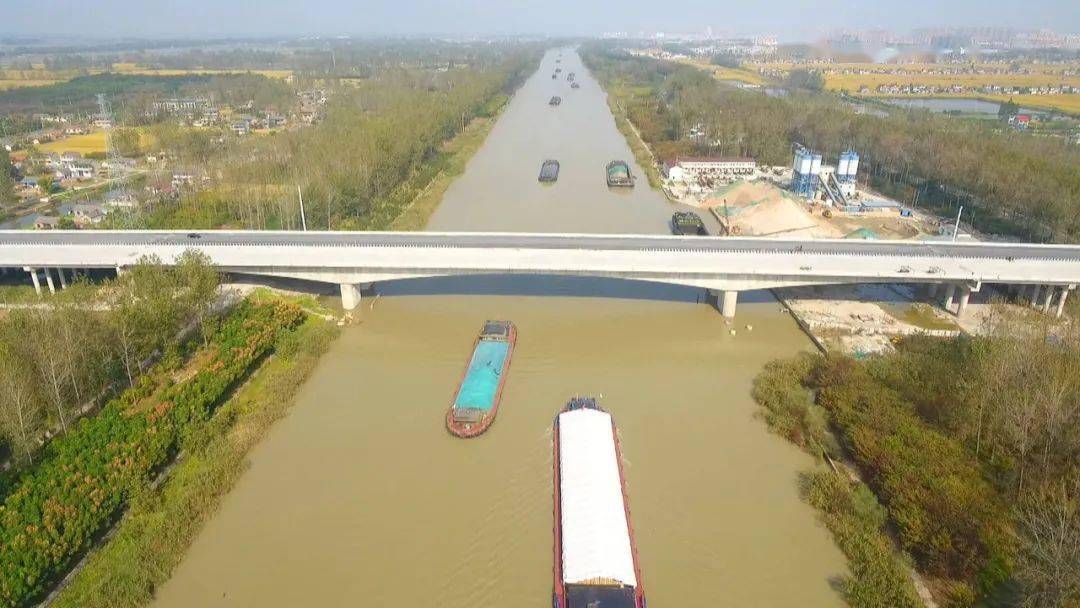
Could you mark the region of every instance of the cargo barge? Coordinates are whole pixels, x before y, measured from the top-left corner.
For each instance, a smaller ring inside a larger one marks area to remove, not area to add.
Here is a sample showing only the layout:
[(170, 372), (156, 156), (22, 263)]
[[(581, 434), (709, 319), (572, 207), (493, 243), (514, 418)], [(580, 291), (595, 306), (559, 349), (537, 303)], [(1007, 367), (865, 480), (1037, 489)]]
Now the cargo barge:
[(608, 608), (646, 608), (635, 539), (627, 499), (619, 442), (613, 418), (590, 398), (575, 398), (566, 405), (554, 422), (554, 574), (553, 608), (587, 608), (593, 606)]
[(453, 435), (463, 438), (475, 437), (486, 431), (494, 421), (498, 411), (502, 392), (508, 373), (516, 340), (516, 326), (510, 321), (489, 321), (485, 322), (473, 348), (472, 354), (463, 375), (457, 392), (446, 414), (446, 426)]
[(627, 163), (621, 160), (614, 160), (606, 165), (606, 179), (608, 187), (634, 187), (634, 178)]
[(560, 165), (557, 160), (549, 159), (543, 162), (538, 178), (538, 181), (543, 182), (553, 182), (557, 181), (560, 169)]

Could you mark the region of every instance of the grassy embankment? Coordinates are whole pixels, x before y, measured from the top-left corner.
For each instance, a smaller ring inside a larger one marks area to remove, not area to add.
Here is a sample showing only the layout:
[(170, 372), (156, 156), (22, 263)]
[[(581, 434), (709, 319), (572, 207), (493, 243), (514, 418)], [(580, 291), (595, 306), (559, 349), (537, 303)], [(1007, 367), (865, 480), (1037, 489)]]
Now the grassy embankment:
[[(832, 534), (836, 543), (847, 558), (850, 574), (842, 579), (840, 588), (848, 604), (856, 608), (884, 607), (901, 608), (922, 608), (923, 604), (909, 576), (910, 559), (896, 549), (888, 532), (885, 512), (872, 491), (862, 483), (848, 478), (843, 467), (835, 470), (822, 461), (817, 467), (800, 475), (800, 485), (804, 499), (818, 510), (821, 520)], [(839, 452), (836, 441), (829, 432), (825, 412), (814, 406), (810, 392), (802, 383), (815, 366), (816, 356), (807, 354), (794, 359), (770, 362), (754, 381), (753, 396), (763, 409), (762, 416), (772, 430), (802, 447), (820, 460), (824, 454)]]
[[(410, 231), (423, 230), (431, 216), (440, 204), (445, 193), (452, 182), (463, 173), (468, 162), (481, 147), (510, 99), (508, 95), (499, 95), (490, 102), (486, 115), (475, 118), (467, 124), (463, 132), (444, 143), (437, 159), (438, 172), (431, 176), (418, 174), (401, 187), (411, 192), (419, 188), (412, 200), (390, 224), (391, 230)], [(414, 183), (428, 177), (425, 184)]]
[[(247, 468), (246, 454), (290, 408), (298, 391), (338, 333), (336, 325), (310, 314), (298, 328), (279, 336), (274, 352), (212, 417), (189, 433), (184, 452), (164, 483), (133, 500), (130, 510), (106, 544), (90, 556), (64, 589), (58, 593), (52, 605), (57, 608), (115, 608), (145, 606), (151, 601), (155, 588), (166, 581), (202, 528)], [(319, 305), (308, 297), (295, 301), (307, 310), (320, 310)], [(257, 292), (253, 298), (276, 297)]]
[(661, 190), (661, 177), (657, 160), (637, 129), (629, 119), (625, 110), (625, 100), (628, 92), (627, 87), (620, 83), (613, 83), (609, 86), (602, 83), (607, 93), (607, 104), (615, 120), (617, 128), (623, 135), (633, 154), (638, 165), (645, 171), (649, 186), (656, 190)]

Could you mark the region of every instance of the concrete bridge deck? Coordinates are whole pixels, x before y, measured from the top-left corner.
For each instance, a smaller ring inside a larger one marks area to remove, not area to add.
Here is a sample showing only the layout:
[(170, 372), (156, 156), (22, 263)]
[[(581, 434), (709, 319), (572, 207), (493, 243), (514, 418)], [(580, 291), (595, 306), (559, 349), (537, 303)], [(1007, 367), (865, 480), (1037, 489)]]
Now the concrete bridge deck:
[(223, 271), (322, 281), (341, 285), (345, 308), (356, 306), (360, 296), (359, 286), (383, 281), (424, 277), (487, 274), (525, 274), (620, 278), (692, 286), (723, 293), (723, 313), (733, 316), (737, 291), (803, 285), (896, 282), (945, 285), (950, 295), (959, 290), (962, 313), (969, 293), (978, 290), (984, 282), (1047, 287), (1046, 298), (1056, 291), (1060, 308), (1068, 291), (1080, 282), (1080, 246), (973, 242), (824, 240), (638, 235), (475, 233), (209, 231), (0, 231), (0, 267), (41, 268), (124, 268), (145, 255), (155, 255), (167, 264), (188, 248), (201, 250)]

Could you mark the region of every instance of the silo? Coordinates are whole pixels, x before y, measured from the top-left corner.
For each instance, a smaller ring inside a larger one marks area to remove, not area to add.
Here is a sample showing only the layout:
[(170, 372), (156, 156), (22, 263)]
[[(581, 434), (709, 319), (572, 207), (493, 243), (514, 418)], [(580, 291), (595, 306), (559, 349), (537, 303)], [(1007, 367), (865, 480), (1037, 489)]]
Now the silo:
[(800, 161), (800, 166), (799, 173), (803, 175), (809, 175), (811, 171), (812, 161), (812, 156), (809, 150), (804, 149)]
[(849, 160), (848, 171), (846, 175), (847, 179), (855, 182), (857, 173), (859, 161), (859, 155), (854, 151), (849, 151)]
[(821, 165), (822, 161), (822, 155), (818, 153), (813, 153), (809, 174), (816, 175), (820, 174)]
[(800, 173), (801, 165), (801, 160), (803, 156), (804, 152), (801, 147), (797, 147), (795, 151), (793, 163), (793, 173), (796, 177)]
[(841, 181), (845, 179), (849, 168), (849, 156), (848, 152), (841, 153), (838, 161), (836, 175), (837, 179)]

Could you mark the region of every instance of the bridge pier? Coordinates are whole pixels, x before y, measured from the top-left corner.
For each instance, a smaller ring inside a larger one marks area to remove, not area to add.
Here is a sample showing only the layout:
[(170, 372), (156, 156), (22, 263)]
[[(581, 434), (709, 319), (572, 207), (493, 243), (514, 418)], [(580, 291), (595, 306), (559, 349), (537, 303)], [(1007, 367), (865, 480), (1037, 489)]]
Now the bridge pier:
[(42, 294), (40, 282), (37, 273), (37, 269), (35, 268), (26, 267), (25, 270), (29, 273), (36, 292), (38, 296), (41, 296)]
[(60, 285), (62, 289), (67, 289), (67, 282), (64, 275), (64, 268), (57, 268), (57, 272), (59, 279)]
[(958, 306), (956, 314), (957, 317), (963, 317), (966, 311), (969, 301), (971, 293), (971, 288), (965, 285), (960, 287), (960, 293)]
[(1035, 284), (1032, 286), (1032, 290), (1030, 298), (1030, 306), (1034, 308), (1038, 308), (1038, 303), (1040, 296), (1040, 292), (1043, 285)]
[(361, 287), (359, 284), (347, 283), (341, 283), (340, 288), (342, 303), (342, 308), (347, 311), (353, 310), (359, 306), (362, 298)]
[(721, 312), (722, 316), (729, 319), (734, 318), (736, 311), (738, 291), (730, 290), (724, 290), (721, 295)]
[(945, 298), (943, 304), (943, 308), (947, 311), (951, 311), (956, 290), (956, 285), (951, 283), (947, 285), (945, 293)]
[(1040, 309), (1044, 313), (1048, 313), (1050, 309), (1052, 299), (1053, 299), (1055, 288), (1055, 286), (1051, 285), (1047, 285), (1045, 294)]
[(1069, 291), (1069, 287), (1065, 286), (1060, 288), (1061, 289), (1056, 308), (1056, 312), (1055, 316), (1059, 318), (1062, 316), (1064, 308)]
[(55, 294), (56, 290), (50, 271), (48, 267), (44, 267), (43, 269), (48, 287), (50, 293)]

